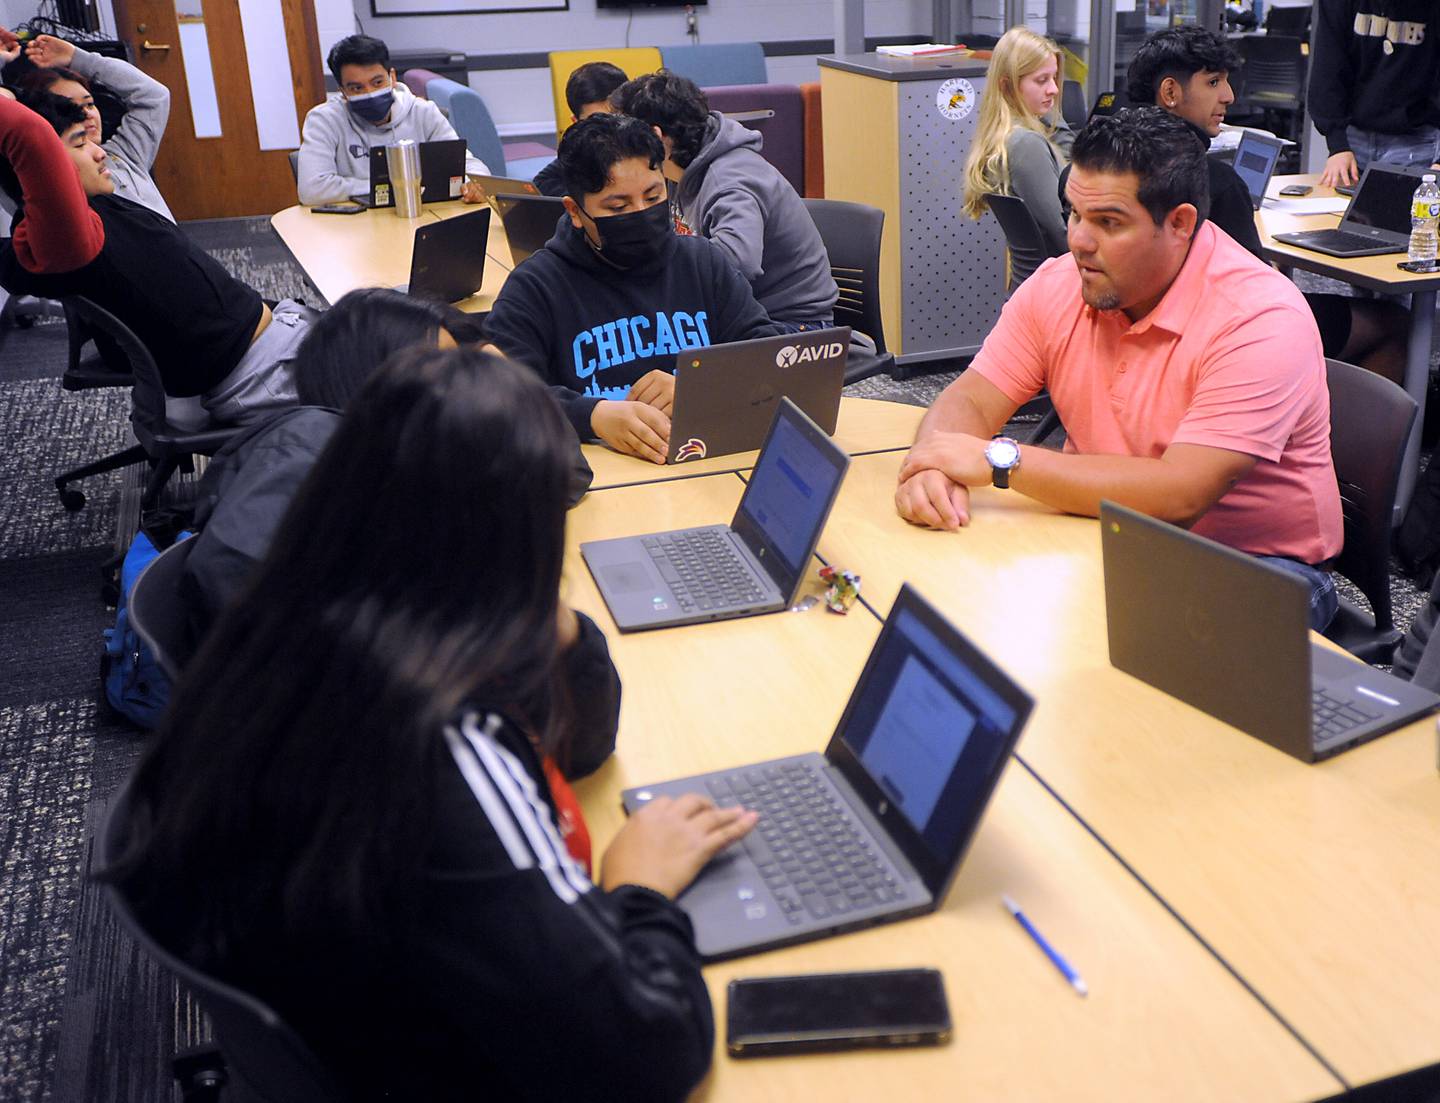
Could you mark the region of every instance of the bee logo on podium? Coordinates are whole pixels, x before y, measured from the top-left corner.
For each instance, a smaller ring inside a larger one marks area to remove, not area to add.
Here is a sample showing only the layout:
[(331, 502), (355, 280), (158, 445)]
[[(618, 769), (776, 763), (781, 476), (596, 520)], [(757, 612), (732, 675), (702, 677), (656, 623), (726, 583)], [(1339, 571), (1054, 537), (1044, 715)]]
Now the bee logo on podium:
[(972, 83), (964, 78), (952, 78), (943, 82), (939, 87), (936, 94), (936, 105), (942, 116), (951, 121), (959, 121), (971, 114), (979, 97)]

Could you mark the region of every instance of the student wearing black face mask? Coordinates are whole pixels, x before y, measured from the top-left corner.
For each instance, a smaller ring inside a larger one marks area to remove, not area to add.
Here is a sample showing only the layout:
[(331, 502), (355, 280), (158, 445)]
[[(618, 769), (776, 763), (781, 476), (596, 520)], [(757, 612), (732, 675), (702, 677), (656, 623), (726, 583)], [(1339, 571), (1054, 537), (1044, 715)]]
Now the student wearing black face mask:
[(674, 234), (661, 167), (665, 147), (650, 127), (632, 118), (598, 113), (572, 126), (561, 141), (557, 159), (566, 184), (565, 211), (550, 242), (510, 274), (486, 322), (486, 336), (509, 357), (536, 370), (554, 389), (582, 441), (599, 439), (617, 450), (663, 464), (668, 445), (675, 359), (680, 350), (780, 333), (755, 299), (749, 284), (708, 239)]
[[(417, 142), (457, 139), (455, 130), (433, 102), (416, 97), (396, 77), (385, 42), (367, 35), (353, 35), (335, 43), (326, 61), (340, 88), (306, 115), (297, 169), (297, 189), (301, 204), (316, 205), (338, 201), (369, 191), (369, 150), (408, 138)], [(491, 175), (485, 163), (467, 152), (466, 174)], [(484, 201), (478, 187), (467, 182), (463, 198), (468, 202)]]

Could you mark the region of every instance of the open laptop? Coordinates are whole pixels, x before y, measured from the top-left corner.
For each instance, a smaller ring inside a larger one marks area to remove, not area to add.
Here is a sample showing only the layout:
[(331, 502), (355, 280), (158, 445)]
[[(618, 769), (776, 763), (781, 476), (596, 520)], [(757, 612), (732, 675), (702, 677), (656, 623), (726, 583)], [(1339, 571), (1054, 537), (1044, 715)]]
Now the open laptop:
[(763, 441), (780, 397), (789, 398), (828, 435), (835, 433), (850, 339), (850, 327), (839, 327), (684, 350), (677, 354), (668, 463), (675, 463), (756, 449)]
[(618, 627), (625, 632), (776, 612), (789, 607), (800, 587), (850, 461), (848, 456), (789, 399), (782, 398), (732, 523), (583, 543), (579, 549)]
[(394, 288), (413, 297), (444, 303), (454, 303), (464, 300), (481, 288), (483, 281), (491, 211), (485, 206), (463, 214), (418, 226), (414, 237), (410, 281)]
[(676, 902), (691, 918), (699, 951), (710, 962), (927, 913), (942, 905), (1032, 707), (1031, 698), (906, 584), (898, 596), (826, 750), (628, 790), (621, 797), (628, 812), (657, 796), (699, 792), (721, 805), (760, 810), (761, 818), (751, 834), (714, 858)]
[(1339, 257), (1355, 257), (1407, 252), (1411, 228), (1410, 207), (1414, 191), (1418, 187), (1422, 170), (1371, 163), (1363, 175), (1338, 228), (1275, 234), (1273, 240)]
[(1250, 196), (1253, 210), (1259, 210), (1285, 144), (1282, 140), (1247, 130), (1242, 133), (1235, 151), (1233, 166), (1237, 174), (1245, 184)]
[(481, 175), (476, 175), (472, 179), (481, 186), (489, 203), (493, 206), (495, 197), (505, 195), (528, 195), (535, 196), (541, 194), (537, 186), (531, 181)]
[[(465, 176), (466, 142), (462, 139), (421, 142), (418, 147), (422, 184), (421, 189), (422, 204), (461, 199)], [(368, 194), (351, 198), (372, 207), (394, 207), (394, 201), (385, 146), (370, 149), (370, 186)]]
[(1300, 577), (1215, 542), (1105, 501), (1100, 513), (1110, 657), (1113, 666), (1301, 760), (1314, 763), (1372, 739), (1440, 707), (1440, 696), (1311, 642), (1308, 635), (1308, 587)]
[(514, 193), (490, 195), (490, 202), (501, 218), (513, 261), (517, 266), (536, 252), (540, 251), (555, 233), (560, 216), (564, 213), (563, 199), (556, 197)]

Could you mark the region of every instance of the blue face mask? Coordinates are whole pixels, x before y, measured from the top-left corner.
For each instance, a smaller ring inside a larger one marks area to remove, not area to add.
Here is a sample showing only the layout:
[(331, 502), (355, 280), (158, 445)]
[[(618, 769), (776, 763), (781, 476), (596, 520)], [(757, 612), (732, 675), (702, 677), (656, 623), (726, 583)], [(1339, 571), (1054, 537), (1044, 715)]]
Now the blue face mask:
[(394, 100), (394, 87), (388, 87), (378, 91), (358, 96), (346, 96), (346, 103), (349, 110), (362, 120), (373, 125), (378, 125), (391, 113)]

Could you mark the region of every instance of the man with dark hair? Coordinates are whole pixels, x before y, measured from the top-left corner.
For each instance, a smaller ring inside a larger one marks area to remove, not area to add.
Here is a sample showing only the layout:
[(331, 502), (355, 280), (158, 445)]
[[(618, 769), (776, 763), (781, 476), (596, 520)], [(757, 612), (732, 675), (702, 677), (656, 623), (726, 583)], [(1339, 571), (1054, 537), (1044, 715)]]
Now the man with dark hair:
[[(1329, 405), (1324, 362), (1314, 321), (1294, 285), (1209, 224), (1206, 155), (1186, 123), (1158, 108), (1143, 108), (1092, 121), (1076, 138), (1068, 183), (1070, 255), (1050, 259), (1014, 293), (969, 369), (942, 393), (926, 416), (900, 472), (895, 505), (913, 523), (954, 531), (970, 520), (968, 487), (991, 484), (1015, 490), (1063, 511), (1095, 517), (1102, 499), (1111, 499), (1293, 570), (1311, 585), (1311, 625), (1323, 628), (1337, 606), (1333, 581), (1325, 567), (1343, 540), (1340, 504), (1329, 444)], [(993, 437), (1022, 404), (1043, 390), (1049, 391), (1069, 437), (1063, 454)]]
[(1307, 106), (1330, 154), (1322, 177), (1322, 185), (1353, 184), (1371, 161), (1408, 166), (1430, 165), (1440, 159), (1440, 31), (1435, 0), (1319, 0), (1312, 37)]
[(755, 296), (773, 320), (790, 332), (830, 326), (838, 294), (823, 241), (800, 197), (783, 175), (760, 155), (761, 135), (709, 108), (705, 95), (691, 80), (664, 70), (627, 82), (611, 96), (616, 109), (657, 128), (666, 146), (665, 175), (677, 183), (675, 206), (680, 223), (687, 231), (705, 236), (721, 248), (751, 284)]
[(197, 400), (202, 410), (194, 413), (217, 424), (242, 424), (296, 400), (289, 364), (306, 328), (301, 305), (286, 300), (270, 310), (253, 289), (236, 280), (170, 221), (147, 207), (113, 194), (105, 149), (87, 139), (84, 110), (63, 97), (44, 93), (31, 108), (0, 97), (0, 160), (13, 169), (8, 184), (18, 205), (11, 238), (0, 243), (0, 287), (49, 299), (82, 294), (124, 321), (155, 358), (168, 397)]
[[(435, 103), (414, 96), (391, 67), (388, 48), (382, 40), (365, 35), (352, 35), (334, 44), (326, 61), (340, 89), (306, 114), (297, 168), (297, 190), (301, 204), (316, 205), (339, 201), (368, 192), (370, 149), (408, 139), (418, 142), (457, 139), (457, 133)], [(489, 167), (467, 151), (466, 172), (470, 175), (490, 175)], [(482, 202), (484, 197), (476, 185), (467, 181), (461, 195), (468, 202)]]
[[(1235, 99), (1228, 80), (1230, 69), (1239, 63), (1239, 57), (1224, 38), (1204, 28), (1189, 25), (1161, 30), (1142, 43), (1128, 71), (1128, 94), (1135, 104), (1154, 103), (1189, 123), (1203, 148), (1218, 134), (1228, 106)], [(1403, 378), (1409, 312), (1393, 300), (1366, 300), (1335, 294), (1308, 293), (1304, 295), (1319, 328), (1324, 353), (1364, 367), (1398, 382)], [(1210, 220), (1255, 256), (1264, 259), (1248, 188), (1231, 165), (1214, 156), (1206, 158), (1211, 201)]]
[[(626, 82), (627, 76), (619, 67), (609, 62), (595, 61), (580, 66), (568, 77), (565, 94), (573, 123), (597, 113), (609, 113), (612, 109), (608, 99), (614, 91)], [(565, 185), (557, 158), (538, 172), (532, 181), (543, 195), (557, 197), (565, 195)]]
[(600, 439), (617, 450), (663, 464), (668, 446), (676, 355), (683, 350), (779, 333), (721, 250), (702, 238), (675, 235), (669, 214), (665, 179), (659, 169), (666, 153), (658, 137), (641, 121), (616, 115), (595, 114), (566, 130), (557, 155), (566, 184), (565, 211), (551, 240), (510, 274), (486, 321), (486, 335), (505, 355), (536, 370), (553, 387), (582, 441)]

